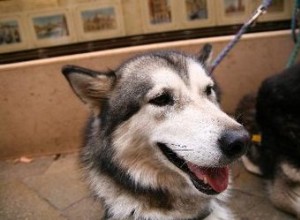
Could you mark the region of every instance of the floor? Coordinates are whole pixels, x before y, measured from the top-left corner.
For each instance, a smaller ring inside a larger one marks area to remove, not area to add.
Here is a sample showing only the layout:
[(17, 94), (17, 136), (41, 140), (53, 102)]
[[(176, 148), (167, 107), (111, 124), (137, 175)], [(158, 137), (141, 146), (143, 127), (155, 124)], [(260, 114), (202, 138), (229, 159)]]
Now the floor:
[[(59, 156), (37, 158), (30, 162), (0, 161), (0, 219), (11, 220), (27, 219), (30, 220), (54, 220), (64, 220), (101, 219), (103, 212), (100, 206), (91, 198), (87, 189), (80, 177), (80, 172), (77, 163), (77, 154)], [(266, 196), (262, 179), (245, 171), (245, 170), (239, 161), (233, 167), (233, 173), (234, 185), (232, 191), (232, 199), (230, 205), (240, 220), (266, 220), (293, 220), (295, 218), (277, 210), (271, 205)]]

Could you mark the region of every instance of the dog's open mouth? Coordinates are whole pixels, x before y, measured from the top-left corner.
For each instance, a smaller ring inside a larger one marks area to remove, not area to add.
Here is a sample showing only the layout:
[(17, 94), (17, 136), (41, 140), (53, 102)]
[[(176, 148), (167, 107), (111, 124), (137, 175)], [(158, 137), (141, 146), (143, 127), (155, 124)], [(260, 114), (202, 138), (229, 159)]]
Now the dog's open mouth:
[(188, 161), (187, 161), (180, 157), (173, 151), (163, 143), (159, 143), (157, 144), (163, 153), (167, 158), (171, 162), (176, 166), (183, 171), (188, 174), (195, 187), (200, 191), (204, 193), (209, 195), (218, 194), (224, 191), (228, 187), (229, 171), (228, 166), (220, 167), (201, 167)]

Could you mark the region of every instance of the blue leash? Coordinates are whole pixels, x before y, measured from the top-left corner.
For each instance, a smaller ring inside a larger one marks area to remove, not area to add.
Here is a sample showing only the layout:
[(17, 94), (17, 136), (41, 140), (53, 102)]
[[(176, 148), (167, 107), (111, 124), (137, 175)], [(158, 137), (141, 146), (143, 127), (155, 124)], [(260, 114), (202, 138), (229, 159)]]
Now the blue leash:
[(297, 43), (297, 37), (296, 30), (298, 21), (299, 23), (300, 9), (300, 0), (295, 0), (294, 2), (294, 6), (293, 15), (291, 21), (292, 37), (294, 41), (294, 43)]
[(291, 21), (292, 37), (295, 44), (295, 45), (288, 59), (288, 61), (286, 67), (287, 68), (292, 66), (295, 62), (299, 53), (300, 49), (300, 30), (297, 35), (296, 31), (298, 24), (299, 26), (300, 18), (300, 0), (295, 0), (294, 5), (293, 15)]
[(239, 40), (242, 36), (253, 23), (257, 20), (260, 15), (264, 14), (272, 2), (272, 0), (263, 0), (261, 4), (257, 9), (250, 19), (246, 22), (244, 24), (240, 29), (233, 39), (231, 41), (221, 52), (213, 62), (210, 68), (210, 74), (212, 74), (214, 70), (229, 52)]

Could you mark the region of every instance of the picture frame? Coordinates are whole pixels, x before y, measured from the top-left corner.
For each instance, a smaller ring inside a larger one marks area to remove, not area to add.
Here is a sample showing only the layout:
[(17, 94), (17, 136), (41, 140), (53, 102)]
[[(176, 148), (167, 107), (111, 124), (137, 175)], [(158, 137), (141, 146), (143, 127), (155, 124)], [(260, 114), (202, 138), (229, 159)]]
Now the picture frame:
[(144, 1), (139, 1), (142, 14), (142, 18), (143, 22), (142, 21), (143, 31), (145, 33), (162, 32), (167, 31), (174, 30), (178, 29), (178, 23), (180, 22), (180, 18), (175, 14), (176, 10), (175, 3), (179, 2), (171, 0), (142, 0)]
[[(258, 22), (264, 22), (273, 21), (286, 20), (291, 19), (292, 15), (292, 0), (273, 0), (266, 13), (259, 17)], [(257, 0), (254, 0), (252, 4), (252, 6), (253, 12), (261, 3), (261, 1)]]
[(19, 4), (21, 4), (21, 6), (23, 11), (40, 10), (44, 9), (57, 8), (58, 6), (58, 0), (18, 0)]
[(17, 14), (13, 14), (1, 15), (0, 18), (0, 53), (12, 52), (27, 49), (29, 49), (31, 45), (30, 42), (29, 38), (26, 32), (26, 27), (24, 22), (25, 16), (19, 13)]
[(85, 4), (78, 5), (75, 9), (74, 15), (76, 24), (79, 24), (76, 29), (77, 36), (79, 41), (83, 41), (103, 39), (111, 38), (120, 37), (125, 35), (123, 20), (123, 15), (122, 8), (120, 0), (111, 0), (109, 1), (103, 1), (95, 3)]
[(55, 46), (59, 45), (68, 44), (76, 41), (76, 35), (75, 35), (72, 21), (70, 12), (66, 9), (62, 8), (57, 8), (55, 9), (28, 13), (28, 19), (29, 27), (33, 44), (36, 47), (44, 47)]
[(180, 22), (181, 24), (180, 29), (193, 28), (198, 28), (203, 27), (214, 26), (216, 23), (216, 14), (214, 9), (215, 3), (214, 1), (208, 0), (184, 0), (178, 2), (178, 12), (183, 12), (179, 15), (181, 16)]
[(218, 13), (217, 18), (217, 24), (220, 25), (226, 25), (241, 24), (245, 22), (249, 17), (251, 14), (251, 1), (247, 0), (217, 0), (219, 1), (215, 1), (217, 12)]
[(0, 0), (0, 15), (11, 13), (18, 13), (23, 10), (22, 5), (21, 3), (20, 5), (20, 1), (11, 0), (7, 0), (3, 1), (4, 0)]
[(58, 5), (63, 6), (72, 6), (77, 4), (86, 3), (94, 2), (96, 0), (56, 0), (58, 1)]

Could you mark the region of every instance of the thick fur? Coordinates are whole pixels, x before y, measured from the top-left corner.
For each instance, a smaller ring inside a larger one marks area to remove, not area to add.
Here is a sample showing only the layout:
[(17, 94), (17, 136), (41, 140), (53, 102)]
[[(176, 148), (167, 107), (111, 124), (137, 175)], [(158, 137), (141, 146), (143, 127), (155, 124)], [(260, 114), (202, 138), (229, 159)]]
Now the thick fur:
[(287, 69), (280, 73), (266, 79), (262, 84), (257, 95), (257, 99), (255, 99), (255, 95), (245, 97), (237, 110), (238, 114), (242, 115), (239, 121), (247, 127), (252, 134), (261, 134), (261, 143), (253, 143), (243, 161), (248, 170), (257, 174), (261, 174), (267, 181), (267, 186), (270, 199), (276, 207), (293, 214), (300, 218), (300, 64)]
[[(62, 70), (74, 91), (82, 101), (89, 105), (92, 111), (86, 131), (85, 145), (81, 153), (81, 159), (85, 172), (86, 177), (94, 194), (103, 202), (106, 209), (106, 219), (130, 219), (165, 220), (204, 219), (233, 219), (230, 212), (224, 205), (223, 201), (226, 197), (226, 191), (217, 195), (210, 195), (203, 193), (196, 189), (187, 173), (175, 166), (166, 156), (159, 147), (157, 143), (162, 143), (181, 158), (204, 167), (218, 167), (228, 165), (245, 151), (240, 152), (233, 158), (227, 157), (220, 149), (220, 138), (225, 131), (244, 131), (243, 127), (220, 109), (214, 89), (215, 85), (213, 80), (208, 75), (205, 69), (206, 64), (204, 58), (208, 56), (202, 54), (200, 58), (170, 51), (168, 52), (156, 52), (139, 56), (126, 62), (115, 71), (105, 72), (98, 72), (74, 66), (67, 66)], [(162, 94), (168, 94), (167, 98)]]
[(276, 206), (296, 215), (300, 218), (300, 63), (280, 73), (271, 77), (264, 81), (259, 91), (257, 101), (257, 115), (256, 117), (262, 133), (262, 141), (260, 151), (262, 160), (259, 161), (259, 167), (266, 178), (272, 180), (269, 186), (270, 198)]
[(261, 145), (261, 132), (258, 125), (256, 121), (256, 105), (257, 93), (251, 93), (245, 95), (240, 101), (237, 106), (235, 113), (235, 117), (239, 123), (241, 123), (247, 130), (251, 136), (251, 145), (245, 156), (242, 156), (242, 160), (247, 170), (258, 175), (262, 175), (262, 172), (257, 164), (262, 160), (260, 151)]

